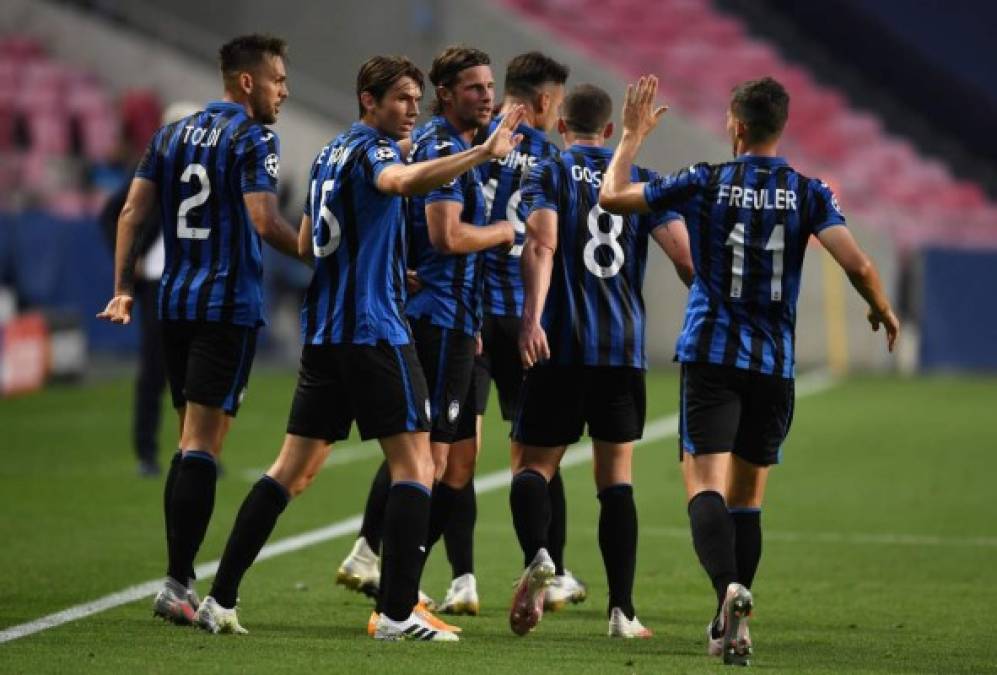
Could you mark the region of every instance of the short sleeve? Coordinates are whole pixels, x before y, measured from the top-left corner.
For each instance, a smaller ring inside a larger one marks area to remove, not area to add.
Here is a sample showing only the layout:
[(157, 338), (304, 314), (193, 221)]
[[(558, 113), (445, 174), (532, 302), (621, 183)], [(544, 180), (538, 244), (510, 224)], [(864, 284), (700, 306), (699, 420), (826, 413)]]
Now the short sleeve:
[(709, 170), (709, 164), (697, 164), (677, 172), (663, 176), (655, 176), (645, 184), (644, 193), (645, 199), (650, 209), (655, 212), (663, 212), (671, 210), (678, 210), (695, 195), (698, 190), (705, 184), (705, 176)]
[(143, 155), (135, 171), (135, 176), (158, 183), (161, 175), (161, 166), (162, 162), (159, 150), (163, 138), (166, 133), (165, 126), (157, 131), (149, 142)]
[[(414, 155), (414, 162), (426, 161), (454, 154), (458, 149), (453, 141), (445, 138), (435, 137), (431, 135), (422, 139)], [(427, 204), (439, 201), (452, 201), (464, 204), (463, 181), (464, 177), (470, 175), (473, 179), (477, 175), (473, 170), (468, 173), (457, 177), (445, 184), (432, 190), (426, 195), (423, 201)]]
[(804, 215), (812, 233), (817, 234), (822, 230), (835, 225), (842, 225), (846, 224), (845, 218), (840, 208), (833, 190), (825, 182), (818, 180), (811, 180), (808, 185), (809, 194), (806, 211)]
[(280, 155), (279, 140), (276, 134), (261, 125), (255, 124), (247, 128), (242, 138), (235, 144), (237, 156), (236, 165), (240, 175), (240, 187), (242, 193), (263, 192), (276, 192), (280, 168)]
[(547, 209), (558, 211), (558, 193), (554, 161), (546, 160), (536, 164), (530, 171), (523, 174), (521, 185), (522, 204), (526, 206), (527, 217), (536, 210)]
[(365, 151), (363, 165), (365, 172), (365, 176), (372, 184), (376, 185), (377, 178), (386, 167), (396, 164), (403, 164), (400, 150), (396, 144), (387, 139), (382, 138), (369, 145)]

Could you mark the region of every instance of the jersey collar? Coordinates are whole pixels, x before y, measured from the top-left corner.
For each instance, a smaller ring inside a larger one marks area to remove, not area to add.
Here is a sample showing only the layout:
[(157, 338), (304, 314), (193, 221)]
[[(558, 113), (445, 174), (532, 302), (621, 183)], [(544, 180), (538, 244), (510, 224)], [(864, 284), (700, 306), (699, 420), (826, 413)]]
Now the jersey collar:
[(241, 112), (245, 112), (244, 106), (235, 102), (220, 100), (215, 100), (209, 102), (205, 108), (206, 111), (213, 112), (219, 112), (228, 110)]
[(744, 162), (757, 165), (766, 166), (775, 166), (786, 165), (787, 163), (785, 159), (779, 156), (757, 156), (749, 154), (743, 154), (737, 157), (732, 161), (740, 162)]
[(461, 149), (465, 149), (469, 146), (460, 131), (449, 122), (445, 116), (441, 115), (433, 116), (433, 122), (439, 127), (443, 129), (457, 141), (459, 141)]
[(611, 156), (614, 152), (613, 148), (602, 146), (595, 146), (579, 144), (573, 144), (567, 149), (572, 152), (578, 152), (582, 154), (596, 156)]

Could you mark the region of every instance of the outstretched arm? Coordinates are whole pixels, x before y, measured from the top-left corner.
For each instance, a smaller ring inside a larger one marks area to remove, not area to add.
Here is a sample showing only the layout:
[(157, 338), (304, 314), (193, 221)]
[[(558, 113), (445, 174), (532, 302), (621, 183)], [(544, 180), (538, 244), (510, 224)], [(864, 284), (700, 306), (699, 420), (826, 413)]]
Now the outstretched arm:
[(600, 194), (600, 205), (608, 211), (621, 214), (650, 212), (650, 208), (644, 194), (644, 183), (631, 183), (631, 168), (642, 143), (655, 127), (668, 108), (664, 106), (656, 107), (657, 78), (653, 76), (642, 76), (635, 85), (628, 85), (623, 108), (623, 130), (621, 139), (607, 168)]
[(408, 196), (423, 194), (443, 185), (474, 167), (489, 160), (504, 157), (522, 141), (522, 135), (513, 132), (526, 114), (523, 106), (518, 106), (507, 115), (483, 144), (458, 153), (412, 164), (393, 164), (384, 168), (378, 175), (376, 181), (377, 187), (382, 193)]
[(550, 209), (539, 209), (532, 212), (527, 220), (527, 236), (524, 246), (521, 260), (524, 289), (524, 305), (519, 340), (520, 354), (524, 367), (528, 368), (551, 357), (546, 334), (540, 323), (550, 282), (553, 265), (553, 256), (557, 246), (557, 213)]
[(114, 295), (103, 311), (97, 314), (97, 318), (108, 320), (114, 323), (125, 324), (130, 323), (133, 303), (136, 265), (138, 260), (140, 243), (144, 238), (141, 234), (141, 229), (149, 226), (149, 215), (157, 200), (156, 182), (136, 176), (132, 181), (127, 198), (117, 222), (117, 238), (115, 252), (115, 280)]
[(876, 266), (861, 249), (848, 229), (842, 226), (832, 226), (821, 230), (817, 235), (819, 240), (845, 272), (853, 286), (868, 304), (869, 308), (867, 316), (873, 331), (878, 331), (881, 324), (885, 328), (888, 350), (892, 352), (900, 331), (900, 325), (883, 290)]

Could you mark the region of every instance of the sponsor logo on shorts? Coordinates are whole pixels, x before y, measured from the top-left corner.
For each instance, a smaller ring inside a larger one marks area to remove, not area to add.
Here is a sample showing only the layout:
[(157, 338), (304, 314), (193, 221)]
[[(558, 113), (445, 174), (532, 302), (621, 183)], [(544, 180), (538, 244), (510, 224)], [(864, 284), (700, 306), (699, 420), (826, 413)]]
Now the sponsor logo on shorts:
[(452, 422), (456, 421), (460, 413), (460, 403), (456, 400), (451, 400), (448, 410), (448, 421), (452, 423)]

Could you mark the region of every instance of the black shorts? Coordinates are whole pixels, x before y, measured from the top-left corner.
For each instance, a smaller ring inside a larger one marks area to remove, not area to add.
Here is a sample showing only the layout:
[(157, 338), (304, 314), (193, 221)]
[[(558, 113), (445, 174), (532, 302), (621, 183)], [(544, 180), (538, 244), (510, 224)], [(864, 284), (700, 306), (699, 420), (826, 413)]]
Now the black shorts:
[(219, 408), (234, 418), (245, 395), (256, 347), (257, 328), (217, 322), (172, 320), (163, 320), (161, 324), (164, 356), (174, 408), (181, 408), (189, 401), (212, 408)]
[(679, 458), (686, 452), (693, 454), (709, 454), (721, 452), (732, 452), (746, 461), (763, 467), (780, 462), (780, 448), (788, 433), (792, 421), (795, 395), (794, 380), (732, 367), (701, 363), (683, 363), (681, 372), (680, 399)]
[(385, 438), (402, 432), (429, 431), (429, 404), (425, 379), (413, 345), (392, 346), (386, 342), (380, 342), (373, 346), (348, 344), (303, 346), (298, 380), (287, 425), (287, 433), (308, 438), (322, 439), (331, 443), (348, 438), (352, 422), (356, 420), (361, 439)]
[(428, 387), (431, 412), (431, 441), (441, 443), (452, 443), (476, 437), (476, 422), (474, 408), (474, 390), (471, 385), (476, 347), (476, 338), (458, 330), (448, 329), (433, 325), (427, 317), (414, 320), (411, 325), (419, 360), (424, 370)]
[(475, 411), (479, 416), (485, 413), (490, 392), (491, 379), (494, 379), (498, 392), (501, 413), (504, 420), (511, 421), (515, 414), (524, 374), (518, 346), (518, 338), (521, 319), (515, 316), (498, 316), (485, 314), (481, 331), (483, 347), (482, 353), (476, 357), (474, 381), (475, 393)]
[(513, 439), (524, 444), (543, 447), (554, 447), (568, 445), (579, 440), (587, 423), (590, 438), (613, 443), (626, 443), (642, 437), (646, 413), (646, 388), (644, 371), (638, 368), (540, 365), (526, 371), (516, 417), (513, 424)]

